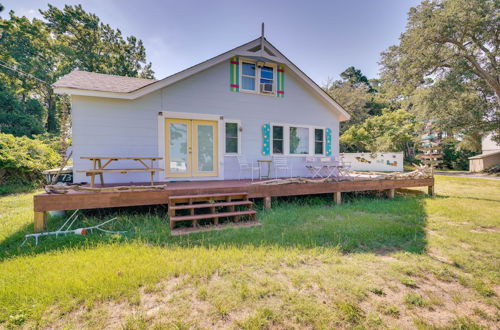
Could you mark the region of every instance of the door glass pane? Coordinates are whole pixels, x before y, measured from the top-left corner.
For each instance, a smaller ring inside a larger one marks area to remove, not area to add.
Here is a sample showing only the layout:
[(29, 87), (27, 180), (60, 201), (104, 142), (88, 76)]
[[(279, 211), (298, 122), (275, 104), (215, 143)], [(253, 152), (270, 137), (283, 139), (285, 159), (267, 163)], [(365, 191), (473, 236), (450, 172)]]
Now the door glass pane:
[(197, 137), (198, 147), (197, 154), (198, 162), (197, 167), (199, 172), (214, 172), (214, 127), (211, 125), (197, 125)]
[(169, 130), (170, 132), (169, 137), (170, 145), (169, 149), (170, 173), (183, 173), (187, 172), (188, 166), (188, 125), (184, 123), (170, 123)]
[(309, 129), (300, 127), (290, 127), (290, 154), (309, 154)]

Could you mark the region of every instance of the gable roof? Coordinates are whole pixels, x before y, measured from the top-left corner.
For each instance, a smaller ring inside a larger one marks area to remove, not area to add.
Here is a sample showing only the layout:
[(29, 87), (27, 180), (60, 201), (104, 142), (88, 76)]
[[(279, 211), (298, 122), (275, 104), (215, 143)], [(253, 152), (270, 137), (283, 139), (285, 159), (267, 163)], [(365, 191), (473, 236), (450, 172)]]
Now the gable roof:
[(129, 93), (155, 82), (157, 81), (153, 79), (146, 79), (104, 74), (76, 70), (62, 77), (56, 82), (52, 86), (57, 89), (60, 88), (65, 88), (89, 90), (106, 92)]
[(268, 41), (262, 37), (258, 38), (212, 58), (174, 74), (160, 80), (153, 80), (106, 75), (79, 71), (75, 71), (59, 79), (53, 86), (56, 93), (126, 99), (135, 99), (161, 89), (209, 68), (236, 56), (265, 59), (274, 62), (284, 64), (290, 71), (286, 71), (293, 74), (300, 80), (304, 82), (307, 87), (339, 115), (340, 122), (350, 119), (350, 115), (328, 94), (317, 84), (287, 58)]

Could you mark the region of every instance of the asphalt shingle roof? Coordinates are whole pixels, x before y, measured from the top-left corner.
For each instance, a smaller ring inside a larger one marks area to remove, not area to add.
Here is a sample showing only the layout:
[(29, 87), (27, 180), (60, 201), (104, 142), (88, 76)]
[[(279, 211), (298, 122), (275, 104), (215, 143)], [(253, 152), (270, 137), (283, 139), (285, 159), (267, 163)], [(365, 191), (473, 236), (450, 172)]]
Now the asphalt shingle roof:
[(56, 82), (52, 86), (56, 88), (69, 88), (109, 92), (117, 92), (126, 93), (131, 92), (157, 81), (153, 79), (146, 79), (95, 73), (76, 70), (62, 77)]

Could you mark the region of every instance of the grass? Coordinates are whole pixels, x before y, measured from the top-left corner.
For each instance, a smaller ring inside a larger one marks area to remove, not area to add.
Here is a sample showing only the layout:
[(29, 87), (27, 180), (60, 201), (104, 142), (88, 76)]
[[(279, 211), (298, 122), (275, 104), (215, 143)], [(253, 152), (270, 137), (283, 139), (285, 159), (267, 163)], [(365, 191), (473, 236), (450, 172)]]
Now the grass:
[[(382, 328), (389, 327), (412, 328), (468, 328), (493, 327), (500, 321), (499, 287), (500, 251), (499, 247), (500, 181), (436, 176), (436, 197), (404, 195), (388, 200), (366, 195), (347, 195), (342, 206), (334, 206), (330, 196), (281, 200), (273, 203), (273, 209), (257, 214), (264, 226), (201, 233), (178, 237), (170, 237), (164, 208), (155, 207), (84, 212), (78, 226), (94, 224), (114, 216), (119, 219), (113, 228), (128, 231), (125, 235), (91, 234), (93, 235), (43, 238), (37, 247), (30, 241), (20, 248), (24, 234), (32, 232), (32, 192), (0, 196), (0, 327), (23, 327), (90, 328), (119, 327), (127, 329), (162, 328), (233, 328), (250, 329), (281, 328)], [(49, 222), (49, 229), (56, 229), (65, 220), (53, 217)]]

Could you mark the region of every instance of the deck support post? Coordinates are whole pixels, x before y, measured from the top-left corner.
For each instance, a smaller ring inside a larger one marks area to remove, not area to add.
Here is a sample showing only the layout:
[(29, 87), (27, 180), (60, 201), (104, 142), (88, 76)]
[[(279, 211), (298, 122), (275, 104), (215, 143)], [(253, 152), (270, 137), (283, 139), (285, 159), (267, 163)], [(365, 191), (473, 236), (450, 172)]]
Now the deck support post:
[(270, 209), (271, 207), (271, 198), (270, 196), (266, 196), (265, 198), (264, 196), (264, 209)]
[(340, 205), (342, 201), (341, 192), (334, 192), (333, 194), (333, 198), (336, 205)]
[(391, 199), (395, 197), (395, 190), (394, 188), (392, 189), (388, 189), (387, 192), (387, 197)]
[(428, 186), (428, 195), (430, 196), (434, 196), (434, 185), (430, 185), (432, 186)]
[(36, 212), (35, 210), (34, 215), (34, 232), (37, 233), (41, 232), (46, 229), (46, 212)]

